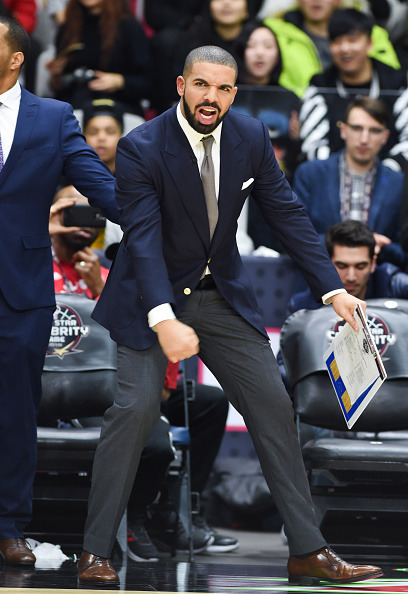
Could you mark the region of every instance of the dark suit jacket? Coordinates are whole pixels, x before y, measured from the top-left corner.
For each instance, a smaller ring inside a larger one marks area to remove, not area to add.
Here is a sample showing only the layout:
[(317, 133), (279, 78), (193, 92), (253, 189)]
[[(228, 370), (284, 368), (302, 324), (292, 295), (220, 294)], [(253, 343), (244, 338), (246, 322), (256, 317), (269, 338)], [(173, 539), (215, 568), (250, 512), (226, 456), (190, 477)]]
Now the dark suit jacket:
[[(317, 159), (303, 163), (296, 169), (293, 185), (294, 190), (303, 204), (317, 232), (323, 236), (329, 226), (340, 221), (340, 186), (339, 165), (340, 151), (324, 160)], [(403, 174), (392, 170), (379, 162), (377, 169), (369, 213), (368, 225), (372, 231), (389, 237), (396, 245), (384, 247), (381, 255), (385, 261), (389, 259), (402, 266), (405, 257), (399, 244), (400, 236), (400, 217), (402, 194)]]
[(86, 143), (70, 105), (55, 100), (38, 98), (22, 88), (20, 107), (11, 151), (0, 174), (0, 202), (1, 206), (0, 229), (0, 288), (9, 304), (20, 311), (39, 307), (52, 306), (55, 302), (50, 238), (48, 233), (49, 211), (61, 174), (66, 175), (83, 195), (87, 196), (91, 204), (101, 207), (111, 220), (117, 221), (118, 215), (114, 197), (114, 178), (93, 150)]
[[(156, 336), (147, 323), (147, 313), (158, 305), (169, 301), (178, 313), (199, 281), (207, 262), (219, 291), (231, 306), (259, 331), (265, 332), (256, 299), (237, 249), (236, 240), (237, 218), (250, 191), (268, 222), (274, 229), (287, 250), (304, 272), (316, 299), (329, 291), (342, 286), (336, 271), (296, 196), (292, 192), (276, 161), (265, 124), (257, 120), (230, 111), (224, 119), (221, 140), (219, 219), (211, 244), (204, 195), (196, 160), (186, 137), (178, 124), (175, 107), (160, 116), (140, 126), (118, 142), (116, 195), (124, 236), (105, 288), (94, 311), (94, 317), (109, 329), (114, 340), (135, 349), (145, 349), (155, 342)], [(244, 190), (243, 183), (253, 179)]]

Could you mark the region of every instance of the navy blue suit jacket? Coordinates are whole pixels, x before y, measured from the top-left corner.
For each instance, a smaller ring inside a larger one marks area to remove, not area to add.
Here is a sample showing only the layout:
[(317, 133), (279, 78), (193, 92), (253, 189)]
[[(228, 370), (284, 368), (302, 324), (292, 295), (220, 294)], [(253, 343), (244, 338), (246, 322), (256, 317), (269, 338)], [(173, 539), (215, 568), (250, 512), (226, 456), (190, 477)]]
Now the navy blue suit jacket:
[[(236, 246), (237, 221), (246, 197), (250, 191), (266, 219), (304, 273), (316, 298), (342, 285), (336, 271), (300, 203), (291, 190), (275, 159), (266, 127), (261, 121), (229, 111), (224, 120), (221, 138), (219, 205), (218, 223), (211, 244), (204, 194), (196, 160), (186, 137), (178, 123), (175, 107), (158, 117), (140, 126), (119, 141), (116, 164), (116, 196), (124, 235), (106, 285), (93, 314), (96, 319), (109, 329), (114, 340), (135, 349), (144, 349), (155, 343), (156, 335), (148, 326), (147, 313), (157, 305), (170, 302), (178, 313), (199, 281), (207, 263), (217, 286), (222, 295), (233, 308), (259, 331), (265, 332), (258, 304)], [(253, 179), (251, 183), (242, 190), (243, 183)]]
[[(324, 160), (317, 159), (303, 163), (296, 169), (293, 185), (294, 190), (303, 204), (317, 232), (323, 236), (329, 226), (341, 221), (340, 212), (340, 187), (339, 160), (341, 151)], [(372, 231), (389, 237), (397, 245), (385, 246), (381, 255), (384, 260), (391, 259), (397, 264), (403, 265), (405, 257), (399, 244), (400, 238), (400, 218), (402, 194), (403, 174), (392, 170), (378, 161), (377, 169), (369, 213), (368, 225)]]
[(50, 237), (48, 233), (49, 211), (61, 174), (66, 175), (80, 192), (89, 198), (90, 203), (101, 208), (111, 220), (118, 221), (118, 215), (114, 195), (114, 178), (93, 150), (86, 143), (70, 105), (55, 100), (38, 98), (22, 88), (20, 105), (14, 137), (10, 153), (0, 174), (0, 200), (1, 206), (0, 229), (0, 288), (10, 306), (19, 310), (25, 310), (55, 305)]

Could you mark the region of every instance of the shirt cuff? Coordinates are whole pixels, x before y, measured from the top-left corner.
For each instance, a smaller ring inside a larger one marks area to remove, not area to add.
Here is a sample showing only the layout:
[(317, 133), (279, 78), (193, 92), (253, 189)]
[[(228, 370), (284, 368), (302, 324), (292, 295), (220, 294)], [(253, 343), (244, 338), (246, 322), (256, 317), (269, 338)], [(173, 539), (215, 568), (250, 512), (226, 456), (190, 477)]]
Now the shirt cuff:
[(337, 294), (343, 293), (347, 291), (343, 288), (339, 288), (323, 295), (322, 297), (322, 301), (324, 305), (327, 305), (331, 304), (331, 297)]
[(171, 319), (175, 319), (175, 315), (171, 306), (168, 302), (155, 307), (149, 311), (147, 316), (148, 320), (149, 327), (153, 329), (156, 324), (165, 320)]

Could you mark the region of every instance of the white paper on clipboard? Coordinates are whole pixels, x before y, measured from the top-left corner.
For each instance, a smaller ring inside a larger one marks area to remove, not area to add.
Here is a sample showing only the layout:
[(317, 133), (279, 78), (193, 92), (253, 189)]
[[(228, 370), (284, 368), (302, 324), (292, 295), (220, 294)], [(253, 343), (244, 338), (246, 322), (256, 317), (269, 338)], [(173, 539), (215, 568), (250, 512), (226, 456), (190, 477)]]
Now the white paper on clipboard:
[(356, 305), (354, 316), (360, 328), (357, 332), (348, 324), (337, 334), (324, 356), (324, 360), (348, 428), (351, 429), (354, 424), (371, 400), (387, 376), (385, 369), (369, 329), (365, 315), (360, 305)]

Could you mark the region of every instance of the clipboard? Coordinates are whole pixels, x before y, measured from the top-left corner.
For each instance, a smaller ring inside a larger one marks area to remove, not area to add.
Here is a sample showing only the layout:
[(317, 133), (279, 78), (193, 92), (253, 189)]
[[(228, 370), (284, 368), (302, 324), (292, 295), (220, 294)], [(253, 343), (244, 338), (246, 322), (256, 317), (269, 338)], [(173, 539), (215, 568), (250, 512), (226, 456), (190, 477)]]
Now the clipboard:
[(351, 429), (387, 377), (383, 363), (370, 331), (363, 309), (357, 304), (354, 315), (359, 327), (357, 333), (348, 323), (343, 327), (324, 354), (324, 360), (337, 398), (348, 428)]

